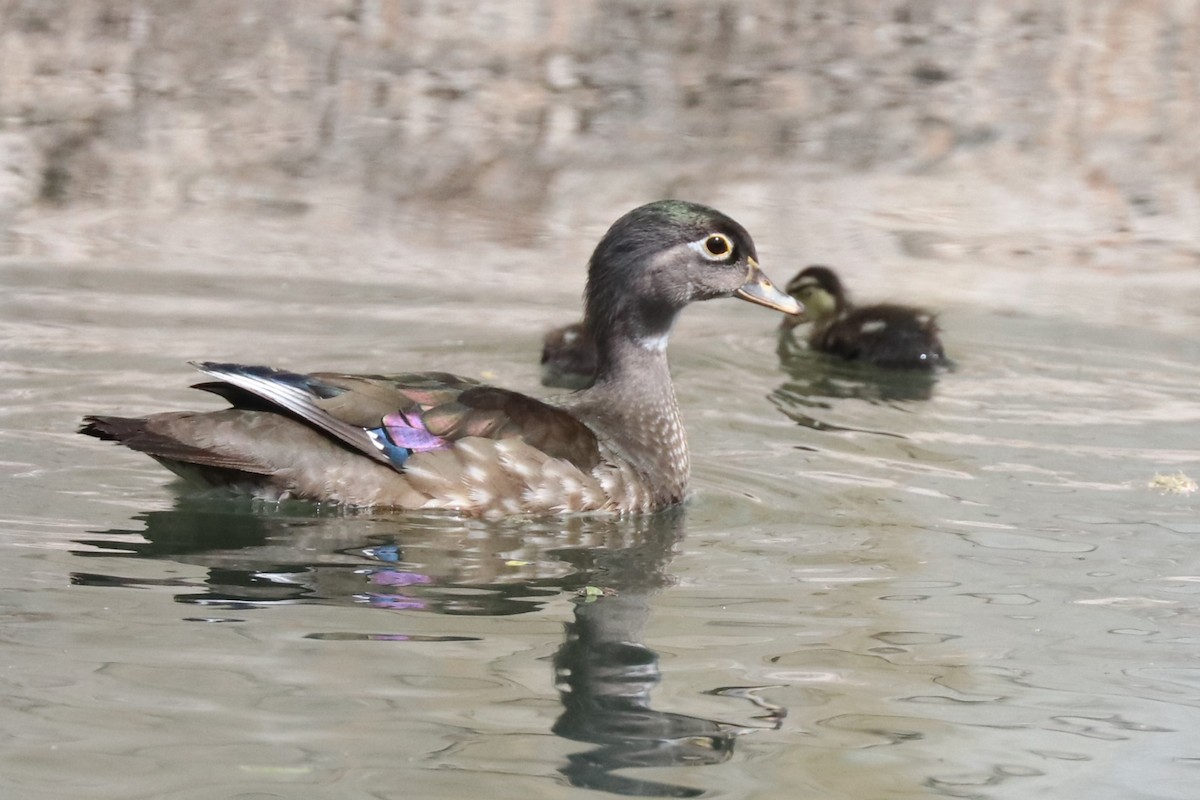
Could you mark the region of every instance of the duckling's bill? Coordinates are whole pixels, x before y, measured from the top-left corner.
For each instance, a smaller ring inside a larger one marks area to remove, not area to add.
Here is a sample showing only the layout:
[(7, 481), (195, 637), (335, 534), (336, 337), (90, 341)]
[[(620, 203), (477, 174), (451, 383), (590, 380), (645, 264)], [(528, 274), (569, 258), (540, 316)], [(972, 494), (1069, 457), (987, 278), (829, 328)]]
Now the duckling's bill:
[(735, 293), (737, 297), (787, 314), (798, 315), (804, 313), (804, 307), (794, 298), (776, 288), (772, 282), (761, 269), (754, 259), (749, 259), (749, 269), (746, 281)]

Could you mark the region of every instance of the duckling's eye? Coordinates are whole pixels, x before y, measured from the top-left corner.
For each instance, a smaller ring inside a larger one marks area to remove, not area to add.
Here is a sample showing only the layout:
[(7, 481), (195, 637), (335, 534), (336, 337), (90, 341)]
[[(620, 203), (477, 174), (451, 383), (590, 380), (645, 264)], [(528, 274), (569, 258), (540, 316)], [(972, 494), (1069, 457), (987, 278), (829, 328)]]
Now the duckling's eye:
[(733, 247), (728, 237), (722, 234), (712, 234), (704, 240), (704, 248), (708, 254), (714, 257), (723, 257), (729, 255), (732, 251)]

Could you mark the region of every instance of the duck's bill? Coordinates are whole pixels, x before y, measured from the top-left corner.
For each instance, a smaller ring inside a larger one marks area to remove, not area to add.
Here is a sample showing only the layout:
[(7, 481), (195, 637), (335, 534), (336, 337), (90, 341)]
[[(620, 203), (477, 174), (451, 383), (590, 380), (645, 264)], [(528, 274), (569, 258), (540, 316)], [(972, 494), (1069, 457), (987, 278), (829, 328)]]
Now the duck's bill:
[(779, 290), (762, 271), (755, 260), (749, 259), (750, 267), (746, 282), (734, 293), (737, 297), (787, 314), (798, 315), (803, 313), (804, 308), (795, 298)]

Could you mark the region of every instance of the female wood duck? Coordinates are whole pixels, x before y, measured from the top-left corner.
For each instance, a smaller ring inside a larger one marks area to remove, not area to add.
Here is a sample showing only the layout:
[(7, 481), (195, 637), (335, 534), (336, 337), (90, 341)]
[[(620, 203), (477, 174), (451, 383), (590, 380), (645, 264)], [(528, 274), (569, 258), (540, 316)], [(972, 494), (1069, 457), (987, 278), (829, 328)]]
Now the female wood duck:
[(585, 322), (598, 347), (595, 384), (557, 405), (441, 372), (393, 375), (301, 374), (264, 367), (204, 362), (194, 365), (215, 380), (195, 386), (228, 399), (233, 408), (211, 412), (170, 412), (139, 418), (88, 416), (80, 432), (143, 451), (180, 475), (208, 486), (232, 487), (265, 499), (304, 498), (353, 506), (445, 510), (485, 516), (589, 511), (650, 512), (682, 501), (689, 478), (689, 455), (667, 363), (667, 340), (676, 315), (690, 302), (733, 295), (789, 314), (803, 311), (794, 299), (776, 289), (759, 268), (752, 239), (743, 227), (715, 209), (679, 201), (658, 201), (633, 210), (614, 223), (591, 256), (585, 302)]
[(782, 330), (790, 330), (797, 325), (810, 321), (813, 326), (809, 336), (809, 345), (812, 349), (836, 355), (846, 360), (860, 360), (883, 368), (904, 369), (928, 369), (948, 363), (939, 336), (939, 329), (934, 315), (919, 308), (892, 304), (880, 304), (858, 307), (852, 305), (837, 275), (829, 267), (814, 265), (801, 270), (787, 285), (787, 292), (804, 305), (802, 315), (785, 317)]

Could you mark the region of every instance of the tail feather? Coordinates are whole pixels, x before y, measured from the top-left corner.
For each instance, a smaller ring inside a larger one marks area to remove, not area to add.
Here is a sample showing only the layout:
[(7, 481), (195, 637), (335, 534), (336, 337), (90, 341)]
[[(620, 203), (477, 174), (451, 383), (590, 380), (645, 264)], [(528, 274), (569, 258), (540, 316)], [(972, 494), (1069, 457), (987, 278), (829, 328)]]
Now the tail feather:
[(90, 415), (83, 418), (83, 425), (78, 429), (78, 433), (95, 437), (107, 441), (114, 441), (125, 443), (129, 440), (134, 439), (145, 432), (146, 419), (140, 418), (131, 418), (101, 415)]
[(84, 417), (79, 433), (107, 441), (114, 441), (136, 451), (146, 453), (163, 463), (174, 462), (250, 474), (270, 474), (273, 470), (258, 461), (233, 453), (188, 443), (170, 434), (171, 424), (163, 424), (164, 420), (181, 420), (193, 415), (185, 413), (158, 415), (151, 418), (132, 418), (102, 415), (92, 415)]

